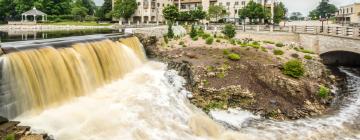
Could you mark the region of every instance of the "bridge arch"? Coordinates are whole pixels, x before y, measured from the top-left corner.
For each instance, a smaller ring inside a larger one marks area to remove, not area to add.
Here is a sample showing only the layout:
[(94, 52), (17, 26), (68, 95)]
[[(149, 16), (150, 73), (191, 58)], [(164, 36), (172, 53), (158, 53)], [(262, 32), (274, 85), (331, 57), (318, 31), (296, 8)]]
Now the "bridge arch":
[(350, 66), (354, 66), (359, 67), (360, 65), (360, 53), (351, 51), (341, 50), (330, 50), (332, 51), (327, 51), (323, 53), (320, 54), (320, 56), (322, 59), (324, 64), (329, 65), (333, 65)]

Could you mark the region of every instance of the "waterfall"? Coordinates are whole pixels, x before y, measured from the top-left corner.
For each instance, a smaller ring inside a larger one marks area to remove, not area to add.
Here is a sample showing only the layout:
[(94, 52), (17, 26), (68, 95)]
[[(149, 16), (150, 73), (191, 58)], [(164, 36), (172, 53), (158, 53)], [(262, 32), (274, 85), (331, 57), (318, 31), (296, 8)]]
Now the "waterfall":
[(118, 41), (112, 41), (107, 39), (99, 41), (94, 41), (78, 43), (67, 46), (56, 48), (49, 46), (38, 49), (34, 49), (10, 53), (1, 56), (1, 66), (2, 70), (1, 75), (0, 115), (7, 117), (12, 118), (26, 111), (32, 110), (37, 111), (41, 111), (51, 106), (55, 106), (60, 104), (75, 97), (79, 97), (94, 92), (97, 88), (122, 77), (142, 64), (146, 60), (142, 45), (136, 37), (129, 37), (131, 38), (122, 39)]

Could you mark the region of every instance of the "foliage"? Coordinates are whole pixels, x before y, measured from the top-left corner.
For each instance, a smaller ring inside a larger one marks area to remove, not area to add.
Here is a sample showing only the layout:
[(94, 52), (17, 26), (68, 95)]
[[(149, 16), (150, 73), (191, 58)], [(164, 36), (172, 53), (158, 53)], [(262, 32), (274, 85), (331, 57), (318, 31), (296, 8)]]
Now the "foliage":
[(203, 11), (203, 7), (200, 6), (198, 7), (194, 10), (191, 10), (190, 13), (191, 17), (196, 20), (200, 20), (205, 19), (206, 15), (206, 13), (207, 12)]
[(328, 97), (330, 93), (330, 89), (322, 85), (321, 85), (318, 92), (318, 96), (322, 98), (328, 98)]
[(291, 57), (295, 58), (299, 58), (299, 54), (295, 53), (293, 53), (292, 55), (291, 53)]
[(240, 59), (240, 55), (235, 53), (231, 53), (227, 55), (228, 59), (235, 61), (241, 60)]
[(305, 55), (304, 58), (308, 60), (311, 60), (312, 58), (313, 57), (309, 55)]
[(280, 3), (276, 4), (274, 8), (274, 20), (273, 18), (274, 23), (278, 24), (282, 21), (280, 20), (284, 20), (286, 18), (287, 10), (285, 6), (281, 1)]
[(167, 34), (168, 38), (172, 39), (173, 37), (174, 39), (174, 33), (172, 28), (172, 24), (170, 21), (168, 24), (168, 33)]
[(253, 24), (253, 19), (262, 19), (269, 18), (269, 10), (266, 10), (261, 4), (257, 3), (252, 0), (244, 7), (245, 8), (240, 9), (238, 13), (240, 18), (242, 19), (249, 18), (251, 24), (252, 22)]
[(309, 16), (311, 20), (319, 20), (319, 14), (317, 10), (316, 9), (309, 12)]
[(325, 0), (322, 0), (312, 14), (317, 14), (312, 16), (314, 16), (320, 18), (330, 18), (334, 13), (338, 11), (335, 5), (331, 4), (329, 4), (329, 2)]
[(301, 61), (294, 59), (295, 60), (291, 60), (287, 62), (283, 65), (283, 69), (282, 70), (283, 74), (290, 76), (294, 78), (299, 78), (303, 76), (305, 72), (304, 67)]
[(214, 39), (213, 37), (209, 37), (207, 38), (206, 39), (206, 44), (211, 45), (213, 43)]
[(235, 26), (231, 24), (226, 24), (223, 31), (222, 32), (225, 36), (229, 38), (233, 38), (236, 34)]
[(184, 45), (185, 44), (184, 41), (180, 41), (179, 44), (180, 45)]
[(264, 43), (271, 44), (275, 44), (275, 42), (271, 41), (263, 41)]
[(200, 36), (204, 39), (211, 37), (211, 35), (207, 33), (204, 33)]
[(164, 35), (163, 37), (164, 39), (164, 41), (167, 45), (169, 41), (169, 40), (167, 35)]
[(15, 138), (16, 138), (14, 133), (6, 135), (5, 140), (15, 140)]
[(86, 15), (87, 15), (88, 9), (80, 5), (75, 5), (72, 9), (71, 14), (75, 16), (73, 17), (76, 17), (77, 20), (82, 21), (83, 21)]
[(276, 43), (275, 46), (280, 47), (284, 47), (285, 45), (283, 43), (279, 42), (280, 43)]
[(290, 20), (302, 20), (304, 18), (302, 14), (303, 13), (297, 12), (292, 12), (290, 16)]
[(224, 7), (220, 5), (211, 5), (210, 7), (209, 5), (208, 13), (208, 17), (211, 18), (215, 18), (216, 20), (216, 21), (220, 18), (222, 18), (227, 15), (227, 13), (225, 7)]
[(196, 35), (195, 37), (191, 39), (194, 41), (197, 41), (198, 39), (198, 37)]
[(224, 109), (224, 107), (226, 104), (226, 102), (222, 101), (210, 101), (210, 103), (209, 104), (205, 106), (204, 111), (208, 113), (209, 112), (211, 111), (209, 110), (216, 109)]
[(162, 13), (163, 11), (163, 15), (165, 19), (171, 21), (169, 22), (173, 22), (178, 18), (179, 14), (179, 9), (174, 5), (168, 5), (170, 6), (166, 6), (163, 10)]
[(222, 41), (220, 39), (216, 39), (216, 42), (220, 43)]
[(112, 8), (112, 0), (104, 0), (104, 3), (103, 4), (98, 11), (97, 13), (96, 11), (97, 18), (98, 16), (100, 20), (106, 20), (110, 21), (112, 16), (111, 14)]
[(274, 50), (273, 51), (274, 55), (283, 55), (284, 53), (282, 50), (276, 49)]
[(235, 45), (236, 45), (236, 40), (235, 39), (231, 39), (229, 40), (230, 44)]
[(197, 32), (195, 28), (195, 25), (193, 25), (191, 26), (190, 37), (193, 38), (197, 36)]
[(223, 52), (224, 55), (229, 55), (230, 54), (230, 50), (226, 49), (224, 49)]
[(116, 0), (114, 4), (114, 8), (112, 12), (112, 15), (116, 18), (123, 18), (127, 19), (131, 17), (135, 12), (138, 7), (136, 0)]

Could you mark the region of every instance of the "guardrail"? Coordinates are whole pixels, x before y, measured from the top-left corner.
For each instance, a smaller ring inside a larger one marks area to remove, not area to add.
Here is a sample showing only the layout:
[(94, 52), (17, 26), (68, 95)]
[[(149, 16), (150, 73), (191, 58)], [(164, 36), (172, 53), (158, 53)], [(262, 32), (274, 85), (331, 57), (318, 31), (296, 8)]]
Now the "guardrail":
[[(264, 32), (282, 32), (299, 33), (314, 34), (325, 35), (341, 37), (357, 39), (360, 39), (360, 27), (337, 26), (286, 26), (282, 26), (262, 25), (237, 25), (235, 30), (249, 31)], [(206, 26), (204, 25), (200, 25), (202, 26), (207, 30), (212, 30), (220, 31), (225, 27), (222, 25), (210, 25)]]

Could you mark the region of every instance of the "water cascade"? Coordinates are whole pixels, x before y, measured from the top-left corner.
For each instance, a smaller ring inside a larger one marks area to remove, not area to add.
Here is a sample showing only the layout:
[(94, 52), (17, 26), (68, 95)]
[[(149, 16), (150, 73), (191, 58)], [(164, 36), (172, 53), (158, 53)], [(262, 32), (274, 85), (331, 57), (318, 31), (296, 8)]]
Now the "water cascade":
[(117, 41), (106, 40), (85, 42), (73, 44), (69, 47), (65, 47), (55, 48), (50, 46), (37, 49), (26, 50), (7, 54), (1, 57), (2, 69), (1, 91), (3, 95), (1, 104), (0, 114), (9, 117), (13, 117), (28, 110), (42, 110), (50, 106), (57, 105), (74, 97), (83, 96), (94, 91), (97, 88), (105, 84), (122, 77), (140, 65), (145, 59), (145, 55), (142, 49), (142, 46), (136, 37), (131, 37)]

